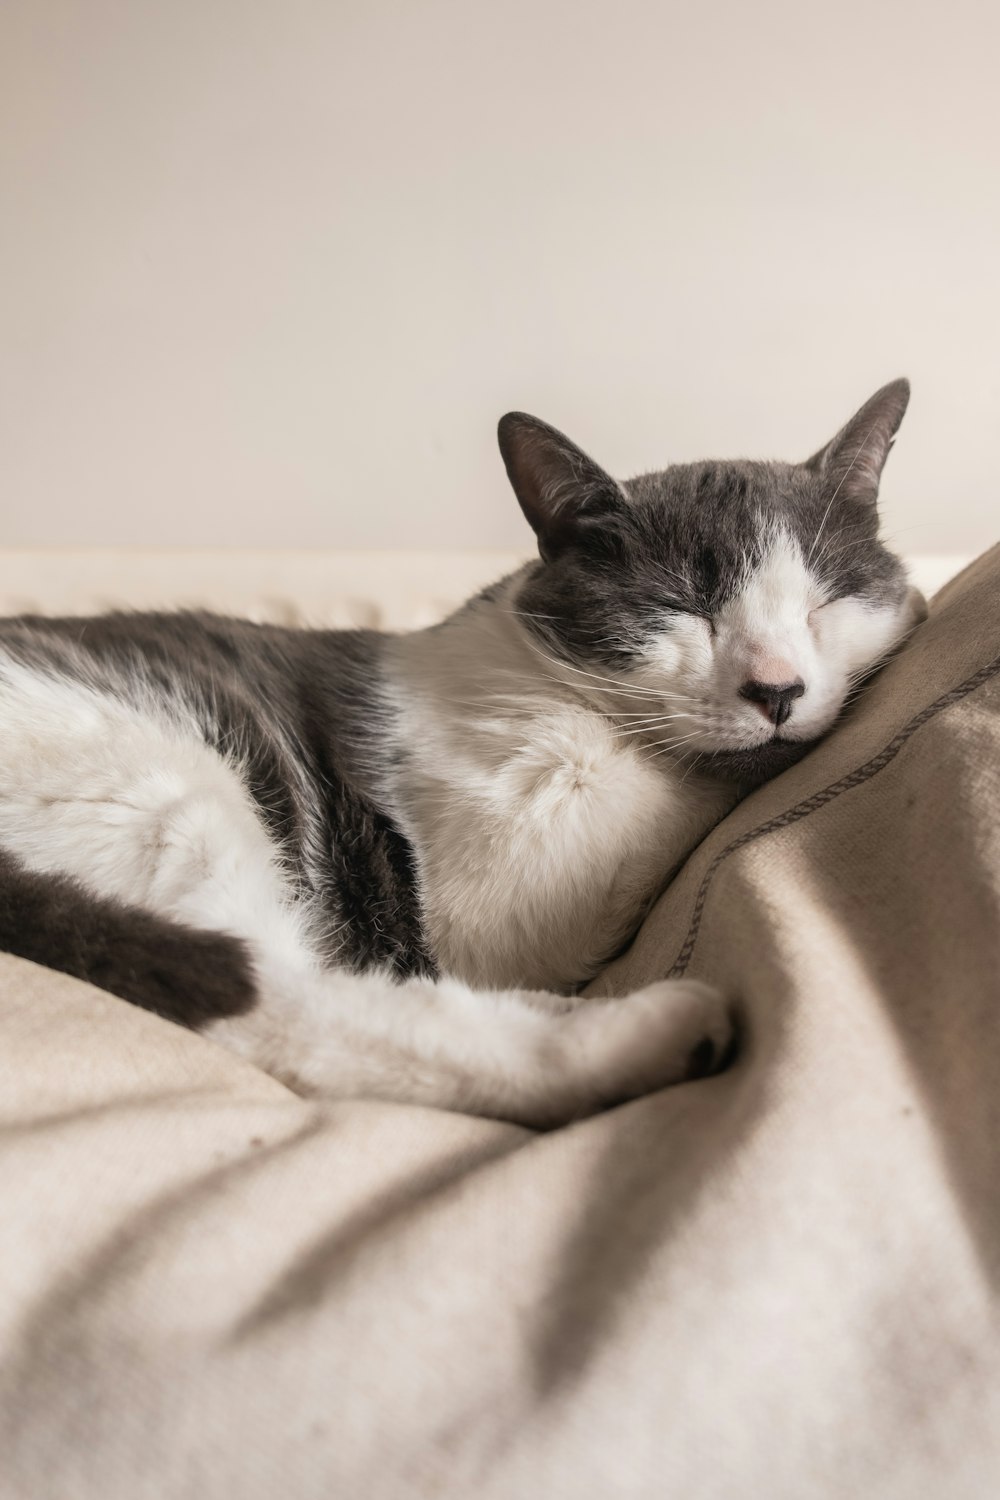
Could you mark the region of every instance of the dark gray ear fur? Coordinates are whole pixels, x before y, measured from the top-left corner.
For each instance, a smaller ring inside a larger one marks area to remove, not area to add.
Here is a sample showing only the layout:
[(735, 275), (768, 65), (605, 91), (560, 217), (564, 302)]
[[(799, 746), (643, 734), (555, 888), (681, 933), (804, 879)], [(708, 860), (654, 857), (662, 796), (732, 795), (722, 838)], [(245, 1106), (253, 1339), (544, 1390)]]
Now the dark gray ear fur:
[(908, 380), (901, 378), (884, 386), (869, 399), (827, 445), (808, 460), (805, 466), (827, 477), (833, 493), (844, 499), (874, 504), (877, 499), (880, 476), (909, 401), (910, 389)]
[(502, 417), (498, 426), (499, 447), (511, 483), (523, 511), (536, 534), (542, 559), (549, 559), (580, 538), (587, 525), (621, 511), (625, 504), (621, 489), (609, 475), (559, 431), (527, 413), (511, 412)]

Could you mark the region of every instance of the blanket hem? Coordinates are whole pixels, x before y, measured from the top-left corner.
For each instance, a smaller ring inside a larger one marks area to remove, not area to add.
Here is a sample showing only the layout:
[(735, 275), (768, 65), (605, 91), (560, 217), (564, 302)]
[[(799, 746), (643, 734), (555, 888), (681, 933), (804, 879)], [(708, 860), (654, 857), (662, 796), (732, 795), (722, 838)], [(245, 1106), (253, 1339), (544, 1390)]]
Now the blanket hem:
[(878, 754), (824, 788), (733, 840), (716, 854), (705, 873), (697, 891), (687, 934), (667, 977), (678, 978), (685, 976), (695, 948), (710, 887), (718, 870), (729, 856), (761, 837), (794, 824), (853, 788), (866, 782), (890, 764), (912, 735), (933, 717), (967, 696), (1000, 672), (999, 655), (960, 684), (949, 690), (914, 716)]

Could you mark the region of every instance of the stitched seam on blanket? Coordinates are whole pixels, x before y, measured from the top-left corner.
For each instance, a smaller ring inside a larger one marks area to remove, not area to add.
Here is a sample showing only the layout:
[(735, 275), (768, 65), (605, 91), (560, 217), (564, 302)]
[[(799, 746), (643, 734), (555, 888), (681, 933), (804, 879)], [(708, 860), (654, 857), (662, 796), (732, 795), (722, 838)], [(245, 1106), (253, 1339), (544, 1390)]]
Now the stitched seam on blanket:
[(710, 887), (717, 871), (728, 857), (755, 840), (799, 821), (855, 787), (868, 781), (889, 765), (913, 734), (936, 715), (978, 688), (1000, 671), (999, 655), (959, 685), (944, 694), (910, 720), (878, 754), (853, 771), (789, 809), (735, 839), (714, 857), (703, 877), (697, 892), (687, 935), (668, 977), (682, 977), (686, 971), (696, 944)]

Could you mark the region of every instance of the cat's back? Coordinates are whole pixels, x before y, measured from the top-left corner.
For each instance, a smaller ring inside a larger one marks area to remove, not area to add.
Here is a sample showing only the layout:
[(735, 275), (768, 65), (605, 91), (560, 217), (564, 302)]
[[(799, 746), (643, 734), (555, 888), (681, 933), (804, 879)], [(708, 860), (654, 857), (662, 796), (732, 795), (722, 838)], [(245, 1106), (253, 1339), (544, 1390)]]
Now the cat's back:
[(194, 700), (200, 695), (223, 692), (250, 705), (278, 704), (286, 714), (298, 699), (331, 708), (348, 703), (353, 685), (364, 680), (380, 650), (377, 632), (295, 630), (199, 611), (115, 612), (87, 617), (23, 615), (0, 619), (0, 669), (10, 664), (59, 675), (87, 686), (128, 695), (140, 687), (160, 691), (164, 702)]
[(305, 634), (204, 613), (117, 613), (84, 617), (17, 616), (0, 620), (0, 713), (9, 749), (0, 764), (0, 779), (9, 787), (15, 775), (30, 779), (33, 767), (71, 765), (93, 739), (100, 742), (110, 771), (136, 736), (148, 742), (151, 756), (166, 760), (186, 744), (208, 751), (241, 772), (262, 805), (277, 806), (283, 822), (290, 820), (289, 791), (295, 782), (311, 781), (318, 772), (317, 744), (335, 747), (335, 690), (340, 643), (329, 633), (323, 643), (305, 641)]
[(196, 730), (208, 744), (227, 755), (255, 761), (267, 760), (269, 746), (318, 771), (352, 777), (353, 747), (369, 741), (385, 717), (379, 665), (383, 638), (375, 631), (316, 631), (261, 624), (200, 611), (150, 613), (119, 612), (83, 617), (18, 616), (0, 619), (0, 675), (7, 699), (34, 678), (33, 697), (46, 690), (63, 695), (74, 691), (81, 704), (94, 695), (106, 695), (130, 710)]
[(57, 806), (61, 831), (71, 818), (80, 823), (79, 841), (99, 837), (96, 808), (110, 800), (133, 799), (150, 777), (209, 785), (215, 798), (248, 797), (299, 888), (309, 896), (331, 934), (350, 918), (339, 944), (342, 960), (361, 966), (380, 961), (405, 969), (425, 969), (428, 962), (413, 901), (409, 848), (380, 803), (379, 788), (391, 750), (390, 714), (382, 698), (380, 659), (384, 640), (375, 632), (294, 630), (199, 612), (118, 613), (82, 618), (23, 616), (0, 621), (0, 844), (40, 861)]

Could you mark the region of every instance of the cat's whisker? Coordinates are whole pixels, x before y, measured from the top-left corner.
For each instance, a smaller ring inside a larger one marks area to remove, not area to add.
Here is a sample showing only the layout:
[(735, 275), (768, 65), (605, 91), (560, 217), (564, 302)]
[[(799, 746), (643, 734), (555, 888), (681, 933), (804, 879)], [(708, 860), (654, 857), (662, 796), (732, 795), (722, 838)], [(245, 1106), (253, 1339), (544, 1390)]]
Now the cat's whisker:
[[(658, 701), (675, 700), (690, 701), (690, 694), (671, 693), (660, 688), (636, 683), (629, 683), (623, 678), (611, 678), (588, 672), (567, 662), (562, 662), (533, 647), (529, 647), (541, 658), (557, 668), (575, 673), (598, 685), (586, 688), (590, 692), (637, 698), (649, 697)], [(550, 674), (546, 679), (569, 691), (583, 691), (582, 686)], [(516, 676), (520, 682), (522, 677), (509, 668), (500, 668), (497, 673), (508, 676)], [(606, 683), (613, 683), (615, 686), (601, 686)]]
[[(541, 700), (537, 705), (529, 706), (517, 700), (515, 695), (497, 694), (491, 699), (450, 699), (451, 706), (458, 708), (481, 708), (499, 720), (515, 717), (534, 719), (551, 715), (554, 709), (551, 700)], [(625, 726), (618, 729), (614, 737), (651, 732), (672, 720), (694, 716), (690, 711), (684, 710), (650, 715), (631, 713), (621, 709), (611, 713), (588, 706), (586, 712), (611, 724)]]
[(685, 718), (689, 719), (694, 716), (689, 713), (677, 713), (679, 714), (668, 715), (663, 718), (647, 724), (629, 727), (616, 732), (613, 737), (620, 738), (651, 734), (667, 726), (670, 722)]
[(567, 670), (596, 683), (611, 683), (614, 687), (601, 689), (603, 691), (625, 691), (639, 695), (662, 696), (657, 690), (637, 685), (623, 684), (622, 680), (608, 677), (585, 670), (551, 656), (528, 642), (532, 651), (558, 670)]
[(696, 730), (689, 734), (666, 742), (658, 742), (658, 747), (653, 747), (646, 759), (654, 759), (673, 751), (677, 751), (679, 747), (702, 735), (702, 730)]
[[(594, 678), (596, 685), (587, 687), (551, 674), (544, 674), (544, 680), (551, 682), (569, 692), (587, 692), (635, 698), (649, 697), (658, 700), (690, 696), (689, 695), (675, 694), (638, 684), (626, 686), (625, 679), (608, 679)], [(498, 675), (515, 676), (519, 682), (524, 678), (510, 669), (499, 669)], [(587, 677), (591, 675), (569, 665), (555, 662), (568, 670), (578, 672)], [(611, 687), (598, 685), (603, 681), (619, 681), (621, 686)]]
[(697, 755), (697, 751), (693, 750), (686, 753), (690, 761), (687, 769), (681, 778), (678, 789), (683, 788), (688, 778), (696, 768), (698, 764)]
[[(644, 698), (648, 698), (657, 702), (690, 701), (690, 695), (665, 692), (653, 689), (620, 689), (596, 687), (586, 690), (594, 693), (598, 693), (612, 697), (622, 697), (634, 700)], [(556, 678), (549, 678), (561, 686), (573, 688), (574, 684), (567, 684)]]

